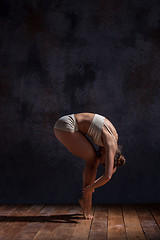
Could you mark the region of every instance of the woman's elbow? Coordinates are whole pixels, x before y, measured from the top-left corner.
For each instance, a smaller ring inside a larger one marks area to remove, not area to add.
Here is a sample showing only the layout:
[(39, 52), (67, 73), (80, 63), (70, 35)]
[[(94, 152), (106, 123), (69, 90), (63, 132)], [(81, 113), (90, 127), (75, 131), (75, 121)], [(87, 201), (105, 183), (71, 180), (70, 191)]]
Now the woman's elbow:
[(104, 176), (107, 181), (111, 181), (109, 180), (113, 177), (110, 175), (104, 175)]

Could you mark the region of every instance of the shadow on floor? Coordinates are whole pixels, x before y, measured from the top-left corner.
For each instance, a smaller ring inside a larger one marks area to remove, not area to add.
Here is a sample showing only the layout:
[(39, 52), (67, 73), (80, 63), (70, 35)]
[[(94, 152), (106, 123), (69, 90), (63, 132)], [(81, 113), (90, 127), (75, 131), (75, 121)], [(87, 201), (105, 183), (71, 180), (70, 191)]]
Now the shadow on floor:
[(65, 215), (60, 215), (42, 216), (2, 216), (1, 214), (0, 218), (0, 222), (48, 222), (65, 223), (77, 223), (76, 219), (77, 220), (84, 220), (83, 214), (63, 214)]

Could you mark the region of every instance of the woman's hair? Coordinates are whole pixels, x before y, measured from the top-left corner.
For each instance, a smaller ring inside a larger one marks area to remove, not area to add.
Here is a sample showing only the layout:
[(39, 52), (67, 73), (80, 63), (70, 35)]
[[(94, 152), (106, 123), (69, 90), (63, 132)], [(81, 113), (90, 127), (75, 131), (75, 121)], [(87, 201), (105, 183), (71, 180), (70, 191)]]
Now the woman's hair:
[(118, 145), (114, 159), (114, 167), (117, 167), (125, 164), (126, 162), (125, 158), (124, 157), (121, 152), (122, 150), (122, 146)]

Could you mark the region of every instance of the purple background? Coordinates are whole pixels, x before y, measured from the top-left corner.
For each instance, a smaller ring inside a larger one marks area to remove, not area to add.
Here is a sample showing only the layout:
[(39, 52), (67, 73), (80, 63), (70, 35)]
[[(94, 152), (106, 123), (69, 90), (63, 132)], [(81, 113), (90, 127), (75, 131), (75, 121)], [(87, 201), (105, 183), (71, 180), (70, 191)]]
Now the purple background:
[[(0, 203), (77, 203), (77, 199), (81, 196), (82, 176), (84, 161), (74, 156), (66, 150), (64, 146), (60, 144), (53, 134), (53, 127), (57, 118), (66, 114), (82, 112), (94, 112), (106, 116), (115, 126), (119, 134), (119, 142), (123, 147), (123, 152), (127, 160), (126, 166), (119, 168), (109, 183), (97, 189), (92, 200), (96, 203), (115, 203), (160, 202), (160, 195), (159, 191), (160, 185), (160, 126), (159, 122), (160, 100), (160, 1), (150, 0), (139, 1), (117, 0), (57, 0), (53, 1), (49, 0), (42, 1), (36, 0), (0, 0), (0, 7), (0, 56), (0, 135)], [(97, 178), (103, 174), (104, 168), (100, 165)]]

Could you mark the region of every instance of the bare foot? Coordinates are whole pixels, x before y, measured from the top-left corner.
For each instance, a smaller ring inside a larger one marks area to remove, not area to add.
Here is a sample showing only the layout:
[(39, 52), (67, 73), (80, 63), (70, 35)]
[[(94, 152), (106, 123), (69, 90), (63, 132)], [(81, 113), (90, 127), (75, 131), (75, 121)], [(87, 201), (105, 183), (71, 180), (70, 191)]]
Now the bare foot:
[(88, 210), (85, 206), (85, 201), (82, 196), (79, 200), (78, 198), (78, 201), (80, 205), (81, 206), (83, 211), (83, 215), (85, 219), (93, 219), (93, 216), (89, 214), (91, 213), (88, 212)]
[(84, 218), (87, 219), (91, 219), (89, 220), (93, 219), (93, 215), (88, 214), (90, 215), (83, 214)]

